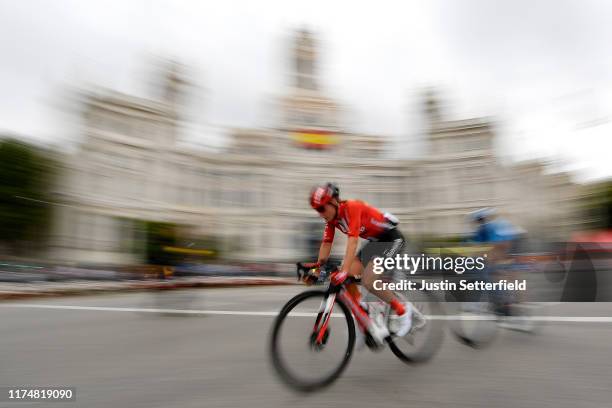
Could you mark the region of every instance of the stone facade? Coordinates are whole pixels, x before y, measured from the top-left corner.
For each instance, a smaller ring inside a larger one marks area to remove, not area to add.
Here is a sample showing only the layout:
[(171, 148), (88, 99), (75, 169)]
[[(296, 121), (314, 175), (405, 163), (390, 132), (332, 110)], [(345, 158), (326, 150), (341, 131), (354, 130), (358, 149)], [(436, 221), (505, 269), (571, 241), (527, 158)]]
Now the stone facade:
[(403, 232), (409, 236), (461, 234), (467, 230), (466, 214), (479, 207), (492, 206), (525, 229), (536, 228), (560, 239), (576, 226), (576, 201), (578, 189), (565, 174), (544, 175), (542, 166), (532, 163), (508, 167), (501, 166), (493, 152), (494, 124), (488, 119), (445, 120), (432, 93), (424, 95), (425, 113), (429, 119), (428, 137), (429, 153), (420, 159), (403, 160), (384, 157), (388, 142), (383, 136), (348, 133), (342, 129), (342, 109), (319, 88), (316, 72), (316, 42), (308, 32), (299, 32), (296, 38), (294, 53), (295, 81), (281, 104), (283, 120), (273, 129), (227, 129), (230, 144), (224, 152), (210, 152), (178, 142), (177, 96), (184, 83), (175, 69), (171, 69), (165, 80), (166, 97), (160, 102), (106, 91), (86, 95), (84, 103), (84, 133), (78, 152), (65, 158), (62, 187), (58, 193), (62, 203), (57, 209), (53, 256), (64, 261), (115, 263), (141, 262), (142, 254), (135, 248), (138, 220), (170, 222), (183, 226), (190, 234), (217, 237), (224, 243), (227, 257), (244, 260), (293, 261), (308, 256), (309, 243), (322, 232), (323, 224), (308, 206), (307, 197), (312, 185), (330, 180), (340, 184), (343, 198), (360, 198), (395, 214), (401, 220)]

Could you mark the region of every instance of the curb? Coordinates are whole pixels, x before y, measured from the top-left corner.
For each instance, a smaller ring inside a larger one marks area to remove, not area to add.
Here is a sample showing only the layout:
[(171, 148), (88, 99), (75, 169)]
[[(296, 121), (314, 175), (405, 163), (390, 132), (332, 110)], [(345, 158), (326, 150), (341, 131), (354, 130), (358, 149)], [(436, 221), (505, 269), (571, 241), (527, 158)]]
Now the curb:
[(8, 290), (0, 288), (0, 300), (15, 300), (29, 298), (75, 296), (98, 294), (160, 290), (172, 290), (192, 288), (219, 288), (238, 287), (294, 285), (296, 280), (285, 278), (249, 277), (235, 278), (211, 277), (203, 279), (178, 279), (163, 281), (148, 281), (115, 282), (104, 285), (97, 282), (79, 282), (63, 287), (54, 287), (46, 288), (40, 284), (35, 285), (25, 288), (20, 285), (16, 285)]

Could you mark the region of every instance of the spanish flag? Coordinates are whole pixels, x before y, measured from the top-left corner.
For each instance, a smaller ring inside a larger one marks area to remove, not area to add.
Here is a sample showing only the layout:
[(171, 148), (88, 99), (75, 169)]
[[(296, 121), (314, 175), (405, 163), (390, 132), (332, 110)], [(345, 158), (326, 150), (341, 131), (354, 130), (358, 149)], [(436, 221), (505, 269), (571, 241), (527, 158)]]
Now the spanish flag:
[(321, 130), (300, 130), (292, 132), (292, 138), (297, 144), (305, 148), (314, 149), (328, 149), (338, 144), (338, 136), (332, 132)]

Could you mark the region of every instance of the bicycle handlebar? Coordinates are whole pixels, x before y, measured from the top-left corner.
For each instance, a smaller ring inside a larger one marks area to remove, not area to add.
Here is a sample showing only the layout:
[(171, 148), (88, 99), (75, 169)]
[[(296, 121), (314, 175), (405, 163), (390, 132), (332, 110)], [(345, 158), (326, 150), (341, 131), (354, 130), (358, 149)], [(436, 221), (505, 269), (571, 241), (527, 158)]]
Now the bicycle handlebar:
[[(340, 266), (340, 262), (333, 260), (329, 260), (319, 267), (321, 271), (318, 281), (323, 281), (333, 273), (338, 271)], [(297, 270), (296, 272), (298, 281), (301, 281), (309, 272), (313, 268), (305, 266), (301, 261), (296, 263)], [(349, 277), (344, 283), (360, 283), (362, 279), (353, 277)]]

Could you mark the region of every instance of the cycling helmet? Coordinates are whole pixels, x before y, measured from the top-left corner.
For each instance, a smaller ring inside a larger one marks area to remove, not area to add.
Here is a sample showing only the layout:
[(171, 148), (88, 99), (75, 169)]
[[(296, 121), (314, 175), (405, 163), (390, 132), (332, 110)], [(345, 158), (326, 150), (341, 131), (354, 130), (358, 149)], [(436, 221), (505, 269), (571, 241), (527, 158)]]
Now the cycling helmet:
[(474, 222), (478, 222), (483, 220), (487, 220), (491, 218), (491, 217), (495, 215), (495, 210), (487, 207), (488, 208), (482, 208), (474, 211), (469, 214), (469, 219)]
[(315, 187), (311, 190), (310, 197), (310, 205), (316, 209), (321, 207), (330, 202), (332, 198), (339, 198), (339, 188), (332, 183), (327, 183), (324, 185), (320, 185)]
[(339, 197), (339, 190), (338, 186), (333, 183), (329, 182), (328, 181), (327, 185), (332, 191), (332, 197), (338, 199)]

